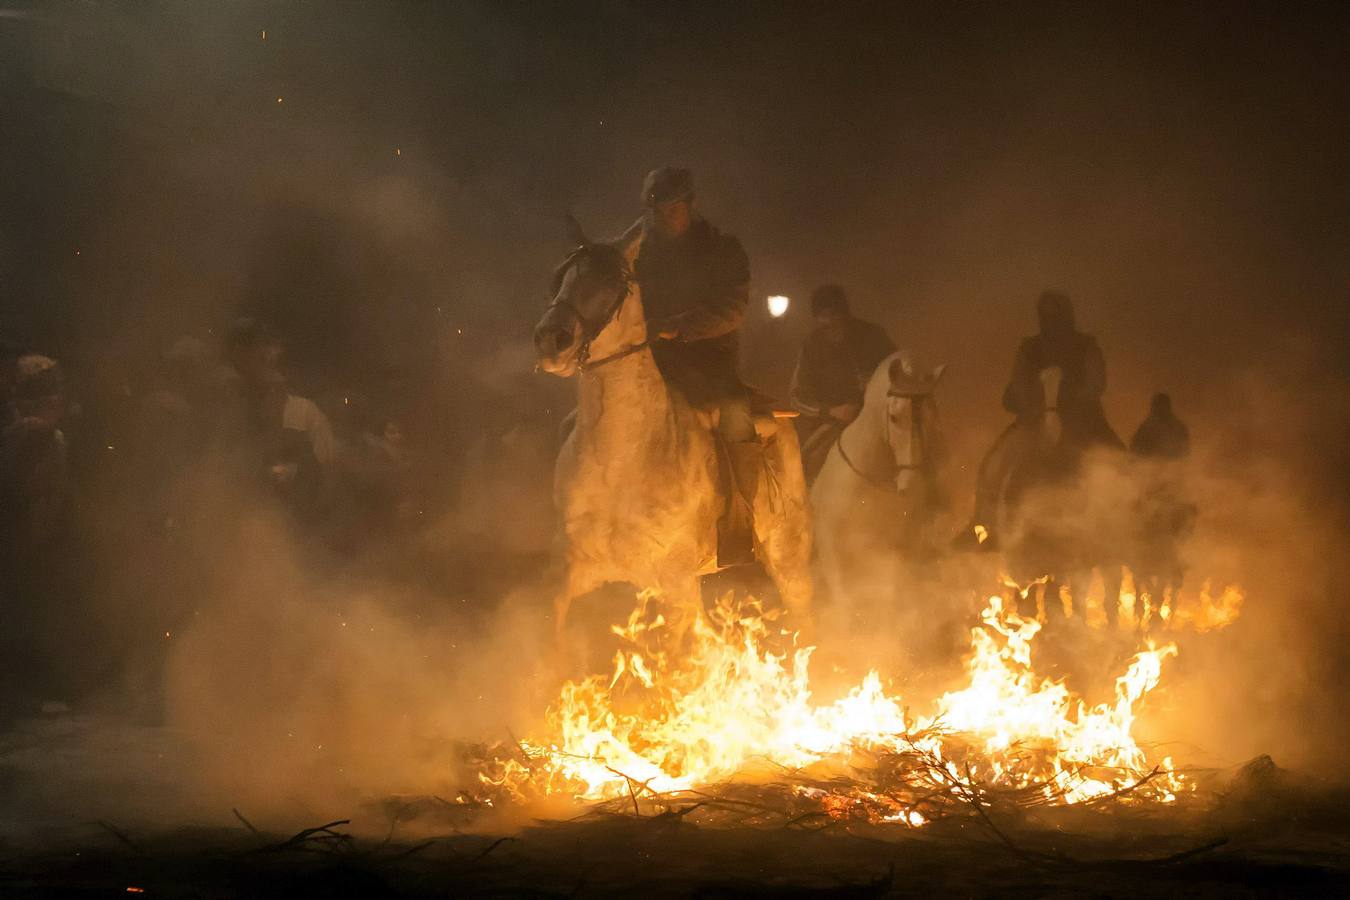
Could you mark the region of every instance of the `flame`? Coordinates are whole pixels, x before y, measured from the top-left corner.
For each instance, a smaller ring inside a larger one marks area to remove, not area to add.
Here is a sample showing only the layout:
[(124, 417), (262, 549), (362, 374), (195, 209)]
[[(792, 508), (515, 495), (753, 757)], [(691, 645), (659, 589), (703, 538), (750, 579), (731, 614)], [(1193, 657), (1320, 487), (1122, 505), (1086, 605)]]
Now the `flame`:
[[(912, 716), (874, 670), (836, 702), (820, 703), (813, 696), (808, 671), (812, 648), (797, 646), (795, 637), (772, 627), (772, 620), (755, 601), (725, 597), (695, 623), (684, 643), (672, 648), (656, 594), (642, 592), (626, 623), (611, 628), (620, 641), (610, 674), (565, 683), (547, 718), (547, 739), (520, 742), (519, 755), (479, 772), (484, 785), (520, 799), (552, 793), (597, 800), (683, 791), (706, 785), (817, 766), (846, 765), (859, 754), (923, 760), (927, 772), (957, 793), (965, 781), (1036, 793), (1046, 803), (1077, 803), (1130, 791), (1132, 797), (1168, 803), (1193, 787), (1168, 759), (1150, 760), (1132, 735), (1139, 703), (1159, 684), (1164, 662), (1178, 653), (1176, 644), (1147, 640), (1115, 681), (1114, 700), (1090, 706), (1062, 681), (1038, 676), (1033, 667), (1033, 643), (1043, 624), (1017, 613), (1015, 597), (1025, 600), (1033, 587), (1044, 602), (1045, 581), (990, 597), (972, 631), (964, 686), (937, 698), (929, 715)], [(851, 791), (801, 787), (828, 815), (849, 816), (861, 803), (885, 809), (878, 819), (919, 828), (929, 819), (911, 805), (887, 805), (861, 786)], [(1239, 614), (1241, 591), (1227, 587), (1215, 599), (1206, 585), (1195, 611), (1161, 604), (1157, 620), (1173, 629), (1186, 614), (1197, 628), (1221, 627)], [(1062, 587), (1057, 598), (1070, 611), (1073, 602)], [(1139, 598), (1130, 582), (1131, 609)]]

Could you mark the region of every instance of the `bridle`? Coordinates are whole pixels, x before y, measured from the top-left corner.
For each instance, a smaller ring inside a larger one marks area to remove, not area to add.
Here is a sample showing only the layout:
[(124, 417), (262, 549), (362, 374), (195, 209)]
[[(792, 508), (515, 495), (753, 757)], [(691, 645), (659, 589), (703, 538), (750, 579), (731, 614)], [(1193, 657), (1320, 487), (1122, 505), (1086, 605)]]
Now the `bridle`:
[[(890, 444), (890, 428), (883, 428), (883, 434), (887, 446), (892, 452), (887, 455), (892, 464), (887, 475), (879, 476), (863, 471), (848, 455), (843, 443), (844, 427), (836, 438), (835, 445), (846, 465), (858, 476), (881, 489), (899, 494), (900, 490), (896, 484), (896, 479), (899, 474), (906, 471), (924, 471), (928, 469), (928, 463), (902, 464), (895, 462), (893, 449)], [(922, 443), (924, 438), (923, 419), (916, 402), (932, 395), (928, 392), (917, 393), (890, 391), (886, 396), (905, 398), (911, 400), (911, 411), (913, 436), (910, 440)]]
[(625, 264), (620, 263), (618, 272), (619, 288), (615, 300), (606, 310), (602, 317), (590, 322), (570, 300), (560, 297), (558, 293), (567, 272), (584, 256), (590, 252), (591, 245), (582, 245), (571, 252), (555, 271), (553, 282), (554, 299), (550, 302), (548, 309), (563, 308), (581, 324), (582, 336), (578, 351), (578, 369), (583, 372), (631, 355), (649, 346), (650, 341), (646, 340), (596, 360), (590, 360), (590, 345), (612, 321), (632, 292), (635, 279)]

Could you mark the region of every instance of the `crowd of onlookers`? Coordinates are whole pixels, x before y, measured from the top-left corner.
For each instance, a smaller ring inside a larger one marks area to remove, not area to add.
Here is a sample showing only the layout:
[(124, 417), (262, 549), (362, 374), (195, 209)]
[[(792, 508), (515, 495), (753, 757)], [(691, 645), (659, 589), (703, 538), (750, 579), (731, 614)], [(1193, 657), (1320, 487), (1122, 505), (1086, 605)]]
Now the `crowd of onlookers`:
[(229, 567), (250, 566), (229, 538), (244, 516), (267, 517), (288, 546), (317, 572), (348, 571), (385, 579), (454, 581), (456, 591), (492, 564), (452, 559), (455, 552), (536, 552), (539, 547), (503, 548), (477, 534), (454, 541), (425, 539), (463, 506), (475, 509), (479, 527), (492, 515), (490, 482), (516, 476), (528, 482), (552, 447), (521, 432), (521, 422), (547, 438), (553, 433), (547, 417), (517, 408), (524, 391), (493, 392), (454, 371), (440, 373), (441, 383), (409, 387), (406, 379), (352, 379), (350, 386), (311, 394), (298, 386), (279, 335), (263, 321), (241, 317), (222, 334), (177, 337), (149, 360), (96, 367), (81, 358), (73, 377), (56, 357), (11, 344), (0, 345), (0, 530), (0, 682), (0, 719), (47, 699), (69, 700), (122, 673), (125, 639), (168, 634)]
[(13, 558), (30, 559), (68, 536), (81, 491), (79, 455), (100, 457), (91, 478), (106, 481), (110, 472), (128, 480), (119, 492), (159, 527), (173, 529), (178, 518), (172, 505), (175, 481), (212, 456), (237, 478), (228, 488), (272, 499), (301, 525), (328, 531), (336, 546), (357, 536), (333, 532), (345, 516), (349, 532), (358, 517), (368, 532), (385, 534), (420, 511), (410, 478), (412, 465), (402, 423), (396, 414), (368, 413), (339, 438), (326, 413), (312, 400), (298, 394), (282, 370), (282, 341), (266, 326), (250, 318), (236, 321), (219, 347), (193, 336), (176, 339), (137, 384), (125, 383), (113, 410), (108, 403), (72, 397), (61, 362), (43, 354), (5, 347), (0, 385), (3, 422), (2, 438), (5, 545)]

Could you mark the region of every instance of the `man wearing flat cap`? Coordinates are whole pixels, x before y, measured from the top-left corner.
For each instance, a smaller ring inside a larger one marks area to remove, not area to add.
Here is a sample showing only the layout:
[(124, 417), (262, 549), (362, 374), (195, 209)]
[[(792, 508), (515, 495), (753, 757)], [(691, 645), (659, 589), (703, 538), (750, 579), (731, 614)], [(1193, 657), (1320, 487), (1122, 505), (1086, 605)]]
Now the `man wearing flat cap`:
[(640, 286), (654, 357), (668, 384), (681, 391), (694, 406), (718, 409), (717, 434), (725, 450), (734, 495), (719, 526), (718, 555), (721, 566), (753, 562), (753, 532), (751, 514), (763, 460), (763, 450), (754, 428), (748, 392), (738, 374), (738, 335), (748, 303), (749, 273), (747, 257), (738, 239), (721, 232), (696, 213), (692, 176), (688, 169), (666, 167), (650, 171), (643, 183), (641, 202), (646, 209), (643, 242), (634, 270)]

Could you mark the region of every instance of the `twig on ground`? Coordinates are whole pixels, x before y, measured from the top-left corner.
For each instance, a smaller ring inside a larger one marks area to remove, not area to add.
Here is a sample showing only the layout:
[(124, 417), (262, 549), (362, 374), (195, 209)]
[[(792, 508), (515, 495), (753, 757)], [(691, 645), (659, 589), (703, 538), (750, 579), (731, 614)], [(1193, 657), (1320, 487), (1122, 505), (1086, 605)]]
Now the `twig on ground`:
[(440, 839), (430, 839), (420, 844), (414, 845), (399, 852), (382, 858), (380, 862), (388, 862), (406, 858), (420, 852), (437, 843)]
[(275, 852), (296, 849), (310, 849), (307, 845), (313, 843), (330, 843), (342, 847), (350, 847), (352, 839), (350, 835), (331, 830), (336, 826), (351, 824), (349, 819), (333, 821), (317, 827), (302, 830), (285, 841), (259, 848), (253, 852)]
[(1142, 787), (1161, 775), (1163, 771), (1160, 766), (1155, 766), (1151, 771), (1132, 784), (1105, 795), (1086, 801), (1080, 805), (1086, 807), (1098, 805), (1126, 796)]
[(143, 850), (122, 831), (104, 820), (97, 820), (95, 824), (103, 828), (136, 853), (140, 855), (145, 855)]
[(1229, 842), (1229, 838), (1223, 837), (1200, 846), (1170, 856), (1147, 861), (1152, 864), (1163, 865), (1174, 864), (1221, 847)]
[(518, 840), (515, 837), (507, 836), (495, 840), (474, 858), (475, 862), (484, 858), (505, 842)]
[(248, 830), (255, 837), (260, 840), (265, 840), (264, 836), (258, 830), (250, 821), (243, 816), (237, 808), (232, 808), (232, 813)]

